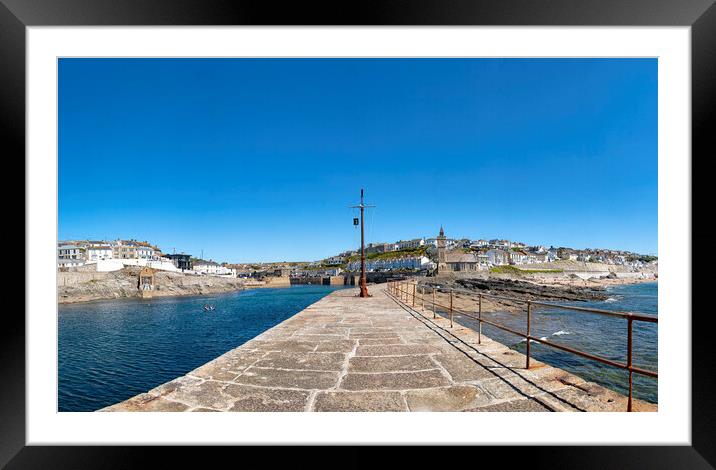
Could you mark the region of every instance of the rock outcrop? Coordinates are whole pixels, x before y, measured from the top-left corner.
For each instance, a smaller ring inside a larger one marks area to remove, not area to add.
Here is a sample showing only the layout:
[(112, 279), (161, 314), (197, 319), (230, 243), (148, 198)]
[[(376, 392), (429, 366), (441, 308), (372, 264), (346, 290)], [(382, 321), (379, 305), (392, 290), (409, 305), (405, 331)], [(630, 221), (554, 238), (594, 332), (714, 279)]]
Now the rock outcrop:
[[(104, 273), (95, 273), (91, 278), (81, 279), (77, 282), (58, 282), (58, 303), (69, 303), (105, 299), (132, 298), (139, 297), (138, 280), (139, 267), (127, 267), (119, 271)], [(158, 271), (155, 276), (156, 287), (152, 294), (152, 297), (190, 295), (200, 295), (225, 292), (241, 289), (245, 287), (244, 280), (232, 278), (222, 278), (210, 276), (201, 276), (170, 272)]]

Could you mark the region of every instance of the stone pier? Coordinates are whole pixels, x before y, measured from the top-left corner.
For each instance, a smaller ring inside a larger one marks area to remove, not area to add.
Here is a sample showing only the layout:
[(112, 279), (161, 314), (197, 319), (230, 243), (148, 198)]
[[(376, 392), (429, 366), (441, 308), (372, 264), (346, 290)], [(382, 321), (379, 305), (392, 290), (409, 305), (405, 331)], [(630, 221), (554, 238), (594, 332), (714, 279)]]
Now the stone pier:
[[(181, 377), (101, 411), (497, 411), (626, 411), (626, 397), (564, 371), (533, 360), (531, 370), (524, 370), (525, 356), (484, 336), (479, 346), (476, 332), (439, 317), (434, 320), (431, 312), (405, 307), (391, 298), (384, 284), (370, 287), (372, 298), (357, 299), (357, 288), (335, 291), (291, 318), (235, 349)], [(656, 405), (635, 400), (634, 411), (656, 411)]]

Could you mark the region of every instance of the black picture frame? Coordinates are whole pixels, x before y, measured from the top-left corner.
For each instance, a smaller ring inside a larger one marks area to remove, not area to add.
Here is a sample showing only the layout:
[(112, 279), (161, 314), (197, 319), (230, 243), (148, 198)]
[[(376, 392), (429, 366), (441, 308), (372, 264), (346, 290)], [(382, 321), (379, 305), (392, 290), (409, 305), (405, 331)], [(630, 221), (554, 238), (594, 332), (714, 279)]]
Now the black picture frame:
[[(288, 2), (279, 5), (269, 1), (173, 0), (0, 0), (0, 78), (1, 128), (5, 161), (25, 162), (25, 28), (29, 26), (133, 25), (441, 25), (690, 26), (692, 44), (692, 162), (706, 159), (712, 154), (714, 130), (707, 123), (716, 102), (716, 8), (711, 0), (545, 0), (436, 0), (337, 2)], [(710, 347), (710, 315), (692, 315), (692, 446), (622, 446), (522, 447), (508, 450), (513, 464), (524, 460), (530, 467), (571, 468), (716, 468), (716, 404), (712, 371), (715, 357)], [(5, 312), (0, 330), (0, 464), (12, 468), (131, 468), (147, 464), (146, 447), (95, 446), (56, 447), (25, 446), (25, 322), (22, 315)], [(343, 453), (344, 462), (352, 466), (363, 466), (371, 460), (365, 453), (352, 449)], [(400, 461), (403, 468), (414, 460), (424, 461), (429, 452), (414, 450), (401, 453)], [(173, 447), (163, 455), (166, 465), (186, 458), (186, 449)], [(296, 451), (292, 458), (316, 458), (316, 454)], [(505, 455), (505, 449), (496, 449), (495, 455)], [(694, 286), (702, 282), (693, 277)], [(474, 458), (485, 454), (473, 452)]]

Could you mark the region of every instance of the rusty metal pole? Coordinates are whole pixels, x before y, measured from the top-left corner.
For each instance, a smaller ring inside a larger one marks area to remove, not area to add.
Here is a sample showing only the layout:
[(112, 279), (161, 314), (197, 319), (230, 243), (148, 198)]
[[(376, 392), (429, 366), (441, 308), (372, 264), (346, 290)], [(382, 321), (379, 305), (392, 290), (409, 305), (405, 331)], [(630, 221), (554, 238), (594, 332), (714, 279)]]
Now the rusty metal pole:
[(361, 232), (361, 275), (359, 285), (360, 283), (360, 297), (364, 298), (369, 296), (367, 288), (366, 276), (365, 255), (364, 232), (364, 215), (363, 192), (361, 188), (360, 214)]
[(631, 316), (627, 318), (628, 324), (628, 349), (627, 364), (629, 372), (629, 389), (628, 404), (627, 411), (630, 412), (632, 411), (632, 403), (633, 381), (632, 358), (632, 332), (633, 320)]
[(530, 369), (530, 359), (531, 337), (530, 339), (531, 333), (531, 303), (529, 300), (527, 303), (527, 336), (526, 359), (526, 369)]
[(478, 299), (478, 322), (479, 326), (478, 333), (478, 344), (481, 344), (482, 324), (481, 318), (482, 308), (482, 294), (479, 294)]
[(432, 289), (432, 302), (433, 318), (436, 319), (436, 289), (434, 286)]
[(450, 327), (453, 328), (453, 292), (451, 288), (450, 293), (450, 304), (449, 308), (450, 314)]
[(416, 287), (417, 287), (415, 283), (412, 283), (412, 305), (413, 309), (415, 307), (416, 293)]
[(361, 191), (360, 204), (356, 206), (349, 206), (352, 208), (360, 208), (361, 243), (360, 257), (361, 265), (361, 273), (359, 281), (359, 287), (360, 289), (359, 296), (363, 298), (366, 297), (370, 297), (367, 287), (365, 260), (366, 260), (365, 255), (364, 218), (364, 208), (375, 207), (375, 206), (364, 204), (364, 191), (362, 188)]

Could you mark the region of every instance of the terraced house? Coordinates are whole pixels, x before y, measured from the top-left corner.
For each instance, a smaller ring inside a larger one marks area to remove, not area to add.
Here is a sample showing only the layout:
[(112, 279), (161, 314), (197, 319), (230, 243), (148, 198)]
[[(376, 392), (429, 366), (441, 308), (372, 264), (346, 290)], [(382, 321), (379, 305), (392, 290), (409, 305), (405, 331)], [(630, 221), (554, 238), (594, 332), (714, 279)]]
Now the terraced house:
[(152, 259), (154, 255), (154, 251), (152, 247), (147, 245), (132, 241), (119, 240), (112, 247), (112, 255), (114, 259)]

